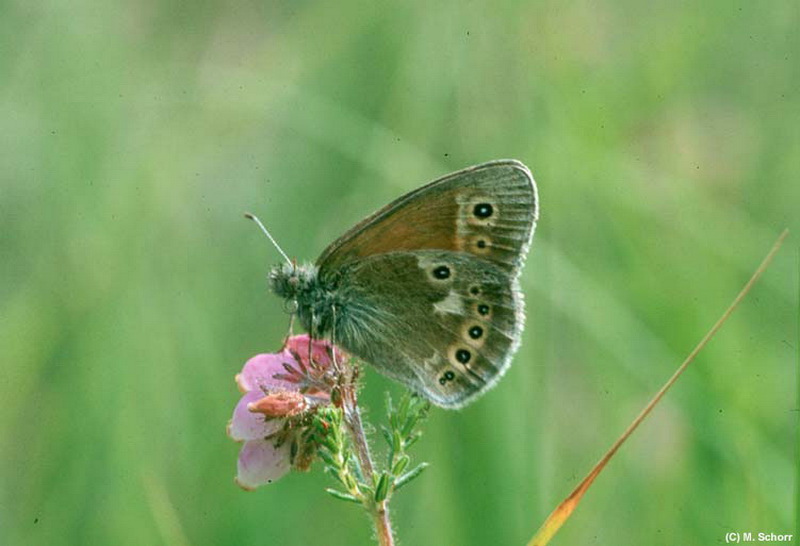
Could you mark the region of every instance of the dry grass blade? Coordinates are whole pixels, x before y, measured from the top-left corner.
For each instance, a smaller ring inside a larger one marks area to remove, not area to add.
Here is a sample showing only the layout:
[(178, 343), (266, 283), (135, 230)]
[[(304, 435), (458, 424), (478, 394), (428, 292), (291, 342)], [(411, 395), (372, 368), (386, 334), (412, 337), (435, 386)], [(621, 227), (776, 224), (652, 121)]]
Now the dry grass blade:
[(727, 320), (739, 304), (749, 292), (755, 283), (767, 268), (788, 235), (788, 229), (784, 229), (764, 259), (749, 280), (730, 305), (714, 325), (686, 358), (676, 371), (639, 414), (577, 487), (570, 494), (548, 517), (528, 544), (528, 546), (545, 546), (570, 516), (588, 489), (613, 456), (658, 403), (696, 357)]

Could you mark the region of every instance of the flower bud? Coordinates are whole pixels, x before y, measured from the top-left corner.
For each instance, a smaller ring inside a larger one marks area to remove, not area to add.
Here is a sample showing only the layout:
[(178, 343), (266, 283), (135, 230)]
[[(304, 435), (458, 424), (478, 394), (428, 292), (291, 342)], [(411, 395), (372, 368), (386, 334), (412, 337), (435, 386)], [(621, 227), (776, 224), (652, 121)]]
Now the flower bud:
[(301, 413), (307, 409), (308, 404), (305, 398), (301, 393), (294, 391), (283, 391), (279, 392), (271, 393), (256, 401), (248, 404), (247, 408), (250, 412), (264, 414), (267, 418), (286, 417), (290, 417)]

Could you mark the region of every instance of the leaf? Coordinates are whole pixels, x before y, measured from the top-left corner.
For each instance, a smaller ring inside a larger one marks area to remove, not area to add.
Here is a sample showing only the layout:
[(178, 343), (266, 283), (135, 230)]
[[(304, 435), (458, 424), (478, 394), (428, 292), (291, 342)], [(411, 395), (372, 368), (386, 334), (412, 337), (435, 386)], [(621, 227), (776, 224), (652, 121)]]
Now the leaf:
[(405, 469), (408, 465), (410, 461), (410, 457), (406, 454), (402, 454), (397, 460), (392, 470), (392, 474), (396, 476), (400, 475)]
[(358, 504), (362, 504), (362, 501), (358, 498), (354, 496), (347, 493), (343, 492), (330, 488), (326, 488), (325, 491), (337, 499), (355, 503)]
[(320, 446), (317, 451), (318, 454), (323, 460), (326, 464), (335, 469), (338, 469), (339, 466), (330, 452), (327, 447)]
[(397, 478), (395, 482), (394, 490), (396, 491), (420, 475), (424, 469), (428, 467), (428, 463), (423, 462), (416, 467), (410, 471)]
[(387, 498), (392, 480), (388, 473), (383, 472), (378, 479), (377, 484), (375, 490), (375, 501), (379, 503), (383, 501)]
[(350, 453), (348, 456), (348, 461), (352, 470), (356, 477), (359, 482), (365, 482), (365, 480), (360, 463), (357, 458), (354, 454)]

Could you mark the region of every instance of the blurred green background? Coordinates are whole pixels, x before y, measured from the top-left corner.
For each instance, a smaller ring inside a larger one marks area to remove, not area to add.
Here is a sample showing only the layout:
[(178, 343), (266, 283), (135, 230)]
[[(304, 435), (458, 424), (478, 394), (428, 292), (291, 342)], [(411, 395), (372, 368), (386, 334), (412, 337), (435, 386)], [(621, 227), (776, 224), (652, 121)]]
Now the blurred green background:
[[(432, 178), (487, 159), (515, 157), (530, 165), (539, 185), (542, 215), (523, 279), (529, 319), (521, 350), (503, 382), (480, 401), (460, 412), (434, 410), (415, 453), (432, 467), (393, 500), (393, 520), (402, 545), (521, 545), (584, 475), (724, 310), (784, 226), (794, 232), (761, 283), (647, 422), (612, 462), (552, 544), (717, 544), (728, 531), (796, 533), (798, 389), (798, 253), (800, 184), (798, 3), (794, 2), (476, 1), (410, 2), (26, 2), (11, 0), (0, 9), (0, 544), (149, 544), (370, 544), (370, 521), (357, 509), (322, 493), (332, 482), (318, 470), (292, 475), (252, 494), (233, 485), (238, 446), (225, 436), (225, 424), (239, 396), (232, 377), (250, 355), (278, 349), (288, 323), (280, 301), (266, 292), (266, 268), (280, 258), (242, 211), (259, 213), (291, 256), (312, 260), (337, 235), (377, 207)], [(369, 369), (363, 394), (368, 420), (381, 421), (383, 391), (398, 389)]]

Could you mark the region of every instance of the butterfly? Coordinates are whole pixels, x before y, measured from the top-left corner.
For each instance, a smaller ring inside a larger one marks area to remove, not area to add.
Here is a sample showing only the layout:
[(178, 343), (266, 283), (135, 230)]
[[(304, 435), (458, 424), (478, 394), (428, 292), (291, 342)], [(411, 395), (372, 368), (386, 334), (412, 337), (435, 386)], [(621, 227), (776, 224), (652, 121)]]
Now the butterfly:
[(518, 280), (538, 219), (538, 195), (530, 169), (516, 160), (496, 160), (451, 173), (401, 197), (360, 222), (326, 248), (314, 264), (298, 265), (292, 262), (276, 266), (269, 273), (271, 290), (293, 304), (300, 322), (313, 338), (330, 338), (338, 346), (443, 408), (463, 407), (493, 386), (508, 368), (519, 343), (524, 323), (524, 306)]

